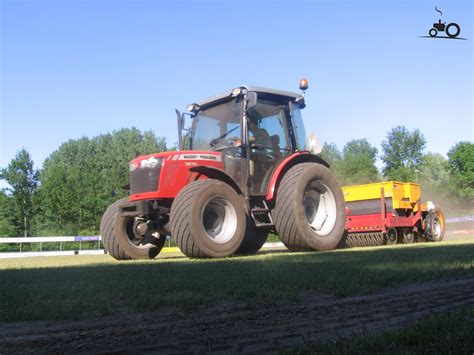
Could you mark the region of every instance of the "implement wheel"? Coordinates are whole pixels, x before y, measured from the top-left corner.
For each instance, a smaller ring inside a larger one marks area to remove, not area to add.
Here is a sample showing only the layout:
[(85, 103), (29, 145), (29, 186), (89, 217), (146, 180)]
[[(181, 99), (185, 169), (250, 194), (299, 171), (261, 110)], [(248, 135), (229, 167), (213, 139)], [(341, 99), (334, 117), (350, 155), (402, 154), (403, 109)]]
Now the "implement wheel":
[(171, 225), (171, 233), (182, 252), (189, 257), (225, 257), (236, 253), (243, 242), (247, 223), (247, 219), (243, 200), (232, 187), (221, 181), (212, 179), (193, 181), (183, 188), (177, 196), (171, 207), (170, 221)]
[(166, 235), (161, 235), (152, 228), (152, 223), (143, 219), (132, 217), (124, 217), (118, 215), (120, 206), (128, 200), (128, 197), (115, 202), (107, 209), (102, 218), (100, 228), (104, 246), (111, 256), (118, 260), (135, 259), (151, 259), (157, 256), (163, 247), (166, 239)]
[(398, 234), (396, 229), (394, 228), (390, 228), (385, 235), (385, 244), (388, 245), (393, 245), (397, 244)]
[(402, 240), (404, 244), (411, 244), (415, 242), (415, 234), (413, 228), (407, 227), (402, 229)]
[(303, 163), (295, 166), (288, 171), (283, 178), (278, 188), (275, 208), (273, 212), (276, 230), (282, 242), (291, 250), (327, 250), (334, 249), (340, 241), (344, 232), (345, 222), (345, 203), (340, 185), (330, 170), (321, 164), (313, 163)]
[(445, 228), (445, 217), (443, 212), (437, 206), (434, 210), (430, 211), (426, 217), (425, 222), (426, 227), (425, 232), (425, 236), (428, 240), (435, 241), (442, 241), (444, 238), (446, 226)]

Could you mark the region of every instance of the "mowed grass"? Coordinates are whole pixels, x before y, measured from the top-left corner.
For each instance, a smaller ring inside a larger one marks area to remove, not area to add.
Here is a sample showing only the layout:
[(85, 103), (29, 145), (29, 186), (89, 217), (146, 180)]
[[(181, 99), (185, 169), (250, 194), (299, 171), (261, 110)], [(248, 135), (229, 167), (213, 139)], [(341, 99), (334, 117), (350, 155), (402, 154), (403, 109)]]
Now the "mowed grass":
[(474, 350), (474, 310), (468, 308), (451, 311), (446, 314), (434, 316), (397, 331), (391, 331), (380, 334), (364, 336), (355, 336), (351, 338), (336, 340), (323, 344), (297, 348), (282, 353), (288, 355), (319, 354), (472, 354)]
[(436, 280), (474, 277), (474, 241), (472, 237), (461, 241), (417, 244), (406, 246), (350, 249), (326, 252), (300, 253), (277, 252), (245, 257), (235, 257), (223, 259), (193, 260), (182, 258), (119, 262), (107, 255), (93, 256), (50, 257), (0, 260), (0, 321), (63, 319), (74, 319), (128, 312), (145, 312), (167, 307), (182, 309), (233, 303), (243, 306), (284, 301), (297, 301), (302, 292), (311, 292), (341, 296), (372, 293), (383, 288), (395, 287), (404, 284)]

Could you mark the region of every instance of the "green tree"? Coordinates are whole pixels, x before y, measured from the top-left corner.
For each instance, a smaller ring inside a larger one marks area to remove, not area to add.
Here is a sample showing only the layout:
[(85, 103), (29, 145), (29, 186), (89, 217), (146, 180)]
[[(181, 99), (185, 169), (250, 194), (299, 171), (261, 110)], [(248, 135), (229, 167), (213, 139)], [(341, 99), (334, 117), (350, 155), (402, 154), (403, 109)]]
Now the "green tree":
[(129, 161), (138, 155), (158, 152), (166, 150), (166, 142), (164, 138), (157, 138), (151, 131), (141, 132), (135, 128), (119, 130), (109, 134), (104, 134), (90, 139), (85, 137), (64, 143), (46, 159), (41, 176), (41, 186), (39, 191), (45, 218), (42, 229), (49, 234), (53, 233), (80, 234), (98, 233), (101, 216), (108, 206), (114, 201), (127, 194), (123, 187), (128, 183), (129, 175)]
[(383, 171), (385, 178), (392, 180), (396, 180), (404, 182), (416, 181), (423, 159), (423, 151), (426, 145), (426, 141), (422, 133), (416, 128), (412, 133), (405, 126), (397, 126), (387, 133), (387, 140), (382, 142), (382, 160), (384, 164)]
[(334, 143), (329, 143), (325, 142), (323, 145), (320, 155), (327, 163), (331, 166), (342, 160), (342, 154)]
[(331, 170), (335, 175), (338, 180), (341, 181), (340, 170), (340, 166), (342, 159), (342, 154), (338, 148), (334, 143), (330, 143), (324, 142), (320, 155), (329, 165)]
[(448, 154), (449, 160), (449, 167), (451, 182), (450, 191), (463, 199), (467, 200), (471, 205), (474, 201), (474, 144), (469, 142), (459, 142), (449, 150)]
[(358, 139), (356, 140), (352, 140), (347, 143), (343, 149), (343, 157), (339, 164), (339, 174), (342, 183), (347, 185), (352, 184), (361, 184), (379, 181), (379, 174), (375, 165), (377, 156), (377, 149), (373, 146), (365, 139)]
[(10, 187), (5, 189), (11, 196), (11, 216), (17, 233), (25, 237), (31, 234), (33, 220), (35, 213), (34, 198), (38, 185), (38, 171), (34, 169), (34, 164), (27, 150), (23, 148), (19, 151), (6, 168), (1, 169), (0, 174), (0, 179), (5, 180)]
[(8, 196), (4, 191), (0, 191), (0, 237), (4, 237), (15, 236), (15, 230), (10, 211), (12, 210), (12, 205), (11, 196)]
[(449, 193), (447, 188), (449, 183), (449, 179), (448, 162), (441, 154), (427, 153), (423, 158), (418, 177), (418, 180), (422, 187), (423, 200), (444, 201), (448, 198)]

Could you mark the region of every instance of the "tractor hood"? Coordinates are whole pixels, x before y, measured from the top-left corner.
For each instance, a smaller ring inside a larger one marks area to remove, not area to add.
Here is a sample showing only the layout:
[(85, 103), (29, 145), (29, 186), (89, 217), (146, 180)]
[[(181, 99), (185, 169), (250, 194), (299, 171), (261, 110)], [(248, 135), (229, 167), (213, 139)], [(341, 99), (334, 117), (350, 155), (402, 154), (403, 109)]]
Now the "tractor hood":
[(194, 151), (172, 151), (139, 156), (130, 161), (129, 167), (130, 173), (130, 200), (169, 198), (173, 198), (177, 195), (181, 188), (191, 181), (197, 179), (199, 174), (189, 170), (194, 167), (201, 166), (206, 166), (223, 170), (222, 154), (220, 152), (206, 151)]

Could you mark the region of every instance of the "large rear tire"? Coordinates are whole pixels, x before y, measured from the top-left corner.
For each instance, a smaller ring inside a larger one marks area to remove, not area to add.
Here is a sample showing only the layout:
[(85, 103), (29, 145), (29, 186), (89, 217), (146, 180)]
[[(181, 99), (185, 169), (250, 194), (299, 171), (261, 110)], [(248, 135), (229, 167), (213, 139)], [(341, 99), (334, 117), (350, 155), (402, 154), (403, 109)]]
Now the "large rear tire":
[[(109, 207), (103, 215), (100, 228), (104, 246), (111, 256), (118, 260), (137, 259), (151, 259), (157, 256), (163, 247), (166, 240), (166, 235), (160, 235), (157, 231), (152, 229), (151, 224), (145, 221), (141, 221), (134, 217), (125, 217), (118, 214), (120, 206), (128, 200), (128, 197), (117, 201)], [(146, 231), (142, 235), (136, 234), (136, 229), (137, 223), (143, 223), (147, 225)]]
[(321, 164), (313, 163), (303, 163), (291, 168), (284, 176), (278, 188), (275, 208), (273, 212), (276, 230), (281, 240), (290, 250), (297, 251), (307, 250), (309, 248), (320, 251), (334, 249), (341, 240), (345, 227), (345, 203), (341, 188), (337, 180), (330, 170)]
[(193, 258), (214, 257), (224, 257), (229, 256), (237, 252), (243, 242), (247, 223), (244, 201), (231, 186), (221, 181), (212, 179), (193, 181), (181, 190), (172, 204), (170, 216), (171, 233), (181, 251), (186, 255)]

